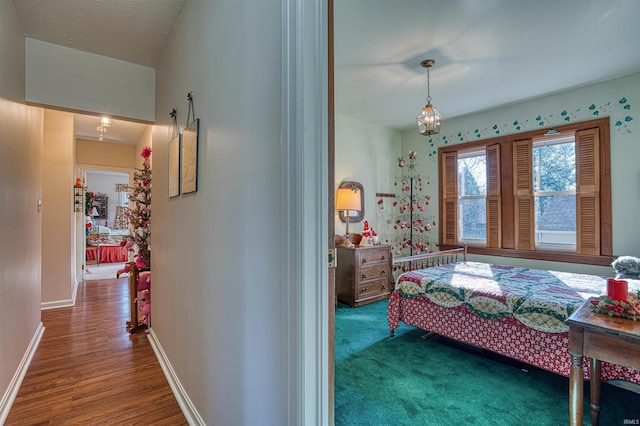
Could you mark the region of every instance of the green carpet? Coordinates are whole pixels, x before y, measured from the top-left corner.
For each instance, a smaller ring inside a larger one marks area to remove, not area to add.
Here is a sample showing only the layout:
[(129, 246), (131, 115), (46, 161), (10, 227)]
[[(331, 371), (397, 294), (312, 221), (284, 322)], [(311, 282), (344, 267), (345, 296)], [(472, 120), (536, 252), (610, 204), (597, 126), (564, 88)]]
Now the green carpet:
[[(492, 355), (487, 352), (457, 344), (437, 336), (427, 340), (421, 338), (423, 331), (404, 325), (397, 329), (395, 337), (390, 338), (386, 318), (387, 300), (355, 308), (340, 304), (336, 310), (335, 329), (335, 425), (537, 425), (569, 425), (568, 396), (568, 378)], [(602, 426), (633, 424), (640, 422), (640, 395), (603, 383), (600, 422)], [(585, 382), (585, 425), (591, 424), (589, 415), (588, 386)]]

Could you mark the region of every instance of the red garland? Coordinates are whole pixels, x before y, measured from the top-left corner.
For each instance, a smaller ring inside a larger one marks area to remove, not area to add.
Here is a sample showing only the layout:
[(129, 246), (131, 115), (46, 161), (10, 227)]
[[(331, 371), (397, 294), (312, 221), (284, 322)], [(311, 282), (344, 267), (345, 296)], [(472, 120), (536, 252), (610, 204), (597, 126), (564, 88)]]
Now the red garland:
[(610, 297), (605, 295), (606, 296), (601, 296), (597, 299), (591, 300), (590, 309), (593, 312), (605, 314), (611, 317), (618, 317), (630, 319), (634, 321), (640, 319), (640, 304), (637, 300), (620, 301), (611, 299)]

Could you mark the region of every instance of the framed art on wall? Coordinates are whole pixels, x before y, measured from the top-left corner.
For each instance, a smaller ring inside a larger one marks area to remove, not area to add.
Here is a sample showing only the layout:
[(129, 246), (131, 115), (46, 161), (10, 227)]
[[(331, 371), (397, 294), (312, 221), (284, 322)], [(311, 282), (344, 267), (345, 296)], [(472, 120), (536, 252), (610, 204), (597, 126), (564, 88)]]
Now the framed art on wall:
[(181, 148), (181, 190), (183, 194), (193, 193), (197, 191), (197, 175), (198, 159), (199, 119), (196, 119), (183, 130)]
[(180, 159), (180, 148), (182, 135), (178, 134), (169, 142), (169, 164), (168, 168), (169, 178), (169, 197), (177, 197), (180, 193), (180, 168), (181, 164)]

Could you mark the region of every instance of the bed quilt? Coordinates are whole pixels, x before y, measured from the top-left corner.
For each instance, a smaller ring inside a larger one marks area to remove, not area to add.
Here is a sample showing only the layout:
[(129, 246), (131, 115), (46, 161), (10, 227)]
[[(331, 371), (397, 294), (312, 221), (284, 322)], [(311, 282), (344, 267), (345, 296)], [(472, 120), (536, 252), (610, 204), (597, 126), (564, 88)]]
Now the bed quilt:
[[(401, 275), (395, 289), (390, 295), (388, 309), (388, 326), (392, 333), (399, 326), (400, 322), (439, 334), (446, 337), (492, 351), (537, 367), (568, 377), (570, 372), (570, 357), (568, 351), (568, 328), (564, 322), (589, 297), (596, 297), (606, 292), (606, 278), (591, 275), (557, 272), (471, 262), (459, 262), (422, 270), (410, 271)], [(619, 380), (640, 384), (640, 371), (618, 365), (602, 362), (602, 381)], [(629, 280), (629, 291), (637, 292), (640, 288), (640, 282)], [(591, 377), (586, 356), (584, 360), (585, 378)]]
[(591, 275), (550, 271), (474, 262), (458, 262), (437, 267), (407, 272), (400, 277), (395, 289), (405, 298), (412, 298), (424, 296), (437, 305), (450, 308), (464, 305), (482, 318), (513, 318), (529, 328), (543, 332), (560, 333), (569, 331), (565, 321), (587, 298), (602, 295), (606, 288), (606, 278)]

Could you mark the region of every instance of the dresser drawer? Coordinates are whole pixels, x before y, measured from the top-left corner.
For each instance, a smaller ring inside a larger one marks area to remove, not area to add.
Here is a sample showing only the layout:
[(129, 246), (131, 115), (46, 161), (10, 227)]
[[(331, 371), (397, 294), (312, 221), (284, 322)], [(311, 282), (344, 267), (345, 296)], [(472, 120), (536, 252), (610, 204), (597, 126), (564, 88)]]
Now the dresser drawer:
[(381, 263), (385, 263), (385, 264), (389, 262), (389, 251), (385, 249), (373, 249), (360, 253), (359, 254), (359, 259), (360, 267), (362, 268), (372, 264)]
[(386, 264), (382, 263), (378, 263), (376, 264), (372, 264), (369, 266), (361, 266), (359, 271), (359, 275), (357, 278), (359, 282), (375, 279), (379, 279), (383, 278), (388, 281), (388, 268)]
[(389, 284), (387, 278), (382, 278), (384, 279), (379, 279), (362, 283), (358, 285), (357, 289), (356, 300), (358, 301), (372, 297), (381, 295), (385, 295), (389, 293)]

